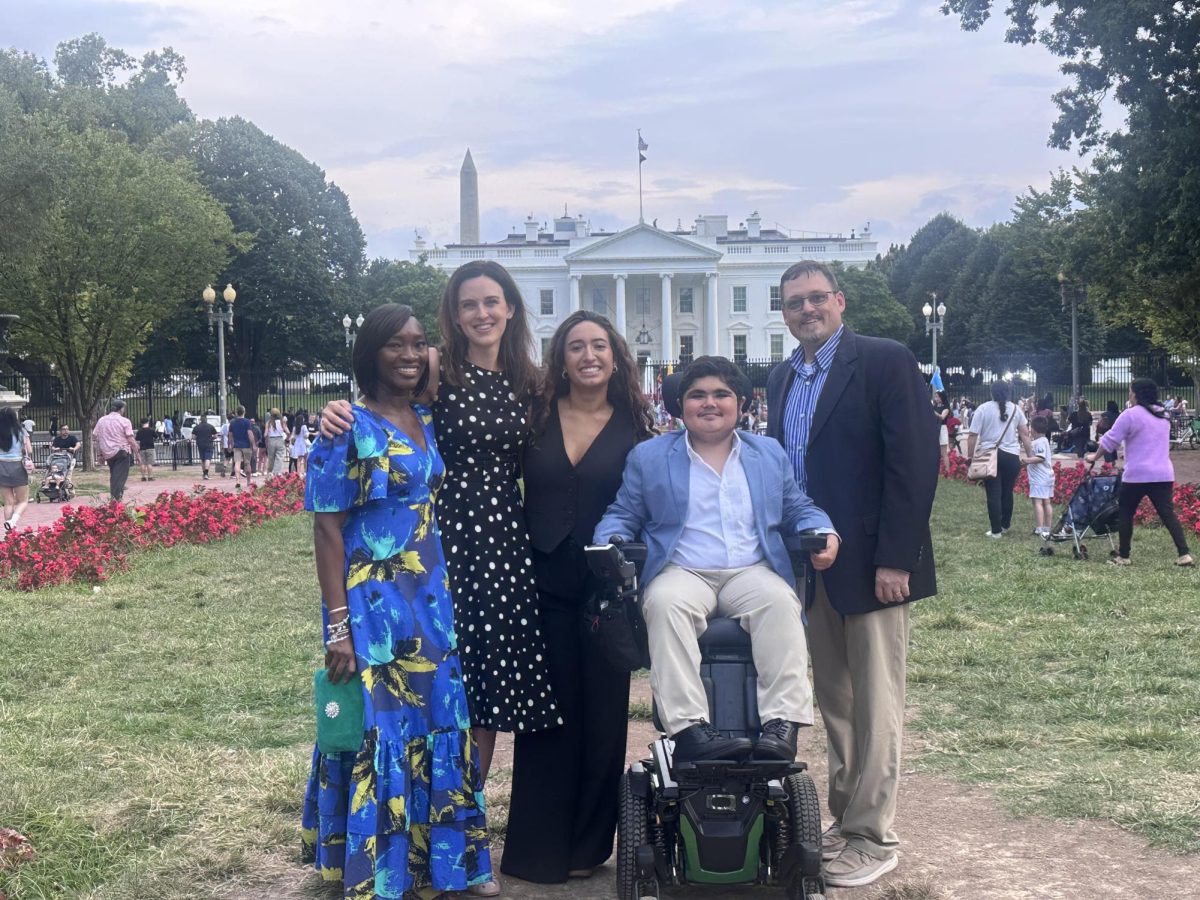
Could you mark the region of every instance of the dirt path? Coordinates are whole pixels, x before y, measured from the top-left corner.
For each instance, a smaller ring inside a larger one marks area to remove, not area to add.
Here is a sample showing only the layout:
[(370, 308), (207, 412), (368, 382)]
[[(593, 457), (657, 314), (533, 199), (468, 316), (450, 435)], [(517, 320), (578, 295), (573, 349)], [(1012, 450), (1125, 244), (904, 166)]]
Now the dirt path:
[[(1182, 900), (1199, 896), (1200, 859), (1147, 849), (1144, 840), (1102, 821), (1015, 820), (1002, 811), (990, 791), (907, 770), (902, 780), (897, 827), (902, 839), (900, 866), (873, 886), (855, 889), (830, 889), (830, 896), (838, 900), (1084, 900), (1107, 897)], [(315, 878), (296, 865), (272, 858), (262, 871), (263, 878), (254, 885), (239, 885), (230, 900), (290, 900), (330, 896)], [(615, 870), (611, 861), (590, 878), (547, 887), (502, 877), (505, 897), (523, 900), (614, 900)], [(498, 808), (506, 805), (506, 777), (512, 762), (512, 738), (503, 734), (498, 743), (488, 801)], [(798, 758), (806, 760), (823, 796), (825, 782), (824, 735), (819, 725), (802, 736)], [(692, 888), (675, 896), (714, 900), (784, 897), (782, 891), (741, 887), (736, 889)], [(643, 758), (656, 733), (648, 721), (636, 720), (630, 723), (627, 761)], [(649, 688), (646, 679), (635, 679), (630, 704), (649, 704)], [(919, 743), (911, 737), (910, 749)]]

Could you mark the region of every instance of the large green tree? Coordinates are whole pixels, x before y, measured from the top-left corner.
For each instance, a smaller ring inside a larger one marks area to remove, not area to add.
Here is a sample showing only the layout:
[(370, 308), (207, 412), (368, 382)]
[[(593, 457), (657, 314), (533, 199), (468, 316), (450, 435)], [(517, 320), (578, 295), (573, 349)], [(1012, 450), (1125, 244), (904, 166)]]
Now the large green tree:
[(52, 80), (45, 62), (29, 54), (9, 50), (0, 52), (0, 258), (7, 267), (20, 264), (24, 253), (36, 246), (39, 232), (51, 207), (52, 187), (56, 170), (62, 166), (53, 140), (48, 140), (45, 128), (39, 124), (44, 117), (42, 112), (49, 102)]
[(178, 126), (153, 145), (168, 158), (191, 160), (197, 167), (203, 182), (224, 207), (238, 231), (249, 235), (253, 245), (236, 255), (224, 269), (214, 269), (198, 281), (193, 292), (194, 310), (188, 322), (169, 322), (155, 338), (164, 340), (181, 327), (199, 328), (199, 291), (206, 281), (232, 282), (238, 292), (234, 333), (229, 345), (231, 371), (237, 380), (239, 401), (251, 411), (275, 375), (292, 367), (337, 360), (343, 352), (340, 318), (357, 305), (365, 241), (345, 194), (317, 166), (247, 121), (237, 117)]
[[(1051, 146), (1098, 151), (1093, 171), (1080, 174), (1076, 199), (1081, 206), (1072, 234), (1069, 275), (1092, 285), (1091, 292), (1118, 324), (1132, 324), (1147, 331), (1157, 344), (1189, 355), (1200, 354), (1200, 150), (1200, 6), (1193, 2), (1156, 2), (1120, 0), (1009, 0), (1005, 12), (1011, 23), (1005, 40), (1020, 44), (1040, 43), (1065, 61), (1060, 69), (1072, 82), (1052, 97), (1060, 112), (1050, 135)], [(991, 15), (993, 0), (945, 0), (943, 12), (959, 16), (964, 29), (978, 29)], [(1107, 131), (1101, 114), (1104, 100), (1111, 97), (1128, 113), (1123, 128)]]
[(361, 280), (360, 293), (364, 310), (388, 303), (398, 303), (410, 306), (421, 321), (430, 344), (436, 345), (440, 340), (438, 313), (440, 303), (448, 278), (441, 270), (428, 265), (423, 257), (417, 263), (379, 258), (370, 262)]
[(911, 321), (905, 309), (893, 296), (882, 272), (872, 265), (864, 269), (850, 268), (835, 265), (834, 269), (840, 287), (846, 298), (846, 306), (844, 317), (847, 326), (857, 333), (907, 342), (911, 331)]
[(955, 297), (952, 288), (961, 268), (975, 247), (980, 235), (949, 213), (939, 213), (915, 232), (907, 245), (893, 246), (878, 264), (895, 298), (907, 311), (910, 321), (906, 339), (911, 349), (921, 359), (929, 359), (929, 340), (926, 336), (922, 308), (934, 295), (949, 306), (958, 308), (963, 298)]
[(59, 44), (55, 56), (56, 79), (53, 92), (53, 108), (78, 131), (91, 127), (120, 131), (134, 144), (145, 146), (173, 125), (192, 121), (194, 117), (187, 105), (178, 95), (177, 88), (187, 70), (183, 58), (170, 48), (148, 52), (138, 61), (120, 49), (110, 47), (102, 37), (94, 33)]
[(52, 183), (51, 208), (40, 231), (36, 250), (27, 254), (22, 265), (0, 266), (0, 295), (23, 299), (16, 341), (35, 355), (54, 363), (63, 382), (69, 409), (84, 432), (84, 460), (90, 460), (90, 430), (102, 402), (126, 379), (132, 359), (154, 326), (180, 304), (189, 287), (224, 267), (235, 238), (229, 218), (199, 182), (187, 162), (171, 162), (131, 146), (123, 136), (90, 128), (78, 134), (53, 121), (44, 125), (46, 143), (52, 143), (64, 164)]

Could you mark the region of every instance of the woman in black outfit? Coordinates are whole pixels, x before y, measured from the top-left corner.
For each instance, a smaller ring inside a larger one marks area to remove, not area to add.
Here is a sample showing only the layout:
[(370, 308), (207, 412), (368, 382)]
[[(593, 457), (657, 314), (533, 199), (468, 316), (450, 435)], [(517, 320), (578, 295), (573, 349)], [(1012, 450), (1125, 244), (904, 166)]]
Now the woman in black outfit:
[(548, 357), (544, 388), (535, 406), (531, 434), (523, 456), (525, 495), (524, 505), (552, 686), (564, 724), (560, 728), (516, 734), (511, 799), (501, 870), (508, 875), (538, 883), (562, 883), (570, 877), (587, 877), (611, 855), (617, 816), (618, 785), (625, 758), (630, 675), (609, 665), (598, 643), (585, 631), (584, 602), (597, 585), (587, 566), (583, 550), (620, 486), (626, 455), (639, 442), (652, 436), (653, 415), (639, 388), (635, 365), (625, 342), (604, 317), (583, 309), (570, 315), (555, 332)]

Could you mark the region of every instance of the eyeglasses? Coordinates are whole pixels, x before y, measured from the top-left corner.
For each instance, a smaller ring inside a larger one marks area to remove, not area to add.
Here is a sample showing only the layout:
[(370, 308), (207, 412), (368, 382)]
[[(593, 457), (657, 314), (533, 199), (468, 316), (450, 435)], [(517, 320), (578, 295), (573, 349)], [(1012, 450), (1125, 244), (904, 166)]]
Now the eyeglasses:
[(831, 291), (817, 292), (808, 295), (792, 297), (785, 301), (783, 305), (785, 310), (791, 312), (797, 312), (802, 311), (806, 302), (815, 309), (825, 305), (835, 292)]

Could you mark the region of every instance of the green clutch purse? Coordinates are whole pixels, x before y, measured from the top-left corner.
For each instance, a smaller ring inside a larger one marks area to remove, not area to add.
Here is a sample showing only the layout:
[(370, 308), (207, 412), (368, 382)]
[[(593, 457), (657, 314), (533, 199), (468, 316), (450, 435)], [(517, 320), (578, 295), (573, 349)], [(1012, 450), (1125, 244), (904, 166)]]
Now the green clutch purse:
[(317, 744), (320, 753), (329, 754), (358, 751), (362, 748), (364, 728), (364, 706), (362, 681), (358, 672), (346, 683), (336, 684), (329, 680), (325, 667), (315, 671), (314, 680)]

